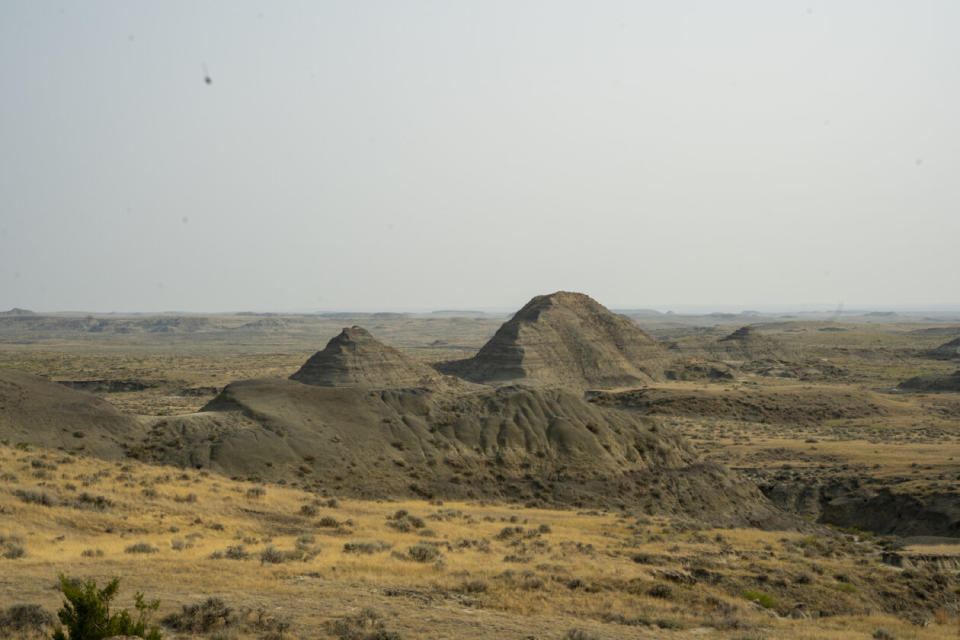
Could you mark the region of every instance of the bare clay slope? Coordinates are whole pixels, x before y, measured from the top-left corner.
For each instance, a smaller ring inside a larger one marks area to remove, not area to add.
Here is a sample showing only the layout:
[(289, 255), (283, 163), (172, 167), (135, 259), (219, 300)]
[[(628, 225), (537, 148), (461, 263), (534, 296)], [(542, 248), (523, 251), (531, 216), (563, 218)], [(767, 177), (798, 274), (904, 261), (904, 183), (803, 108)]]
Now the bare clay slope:
[(10, 369), (0, 369), (0, 438), (15, 443), (23, 442), (41, 447), (80, 450), (99, 457), (118, 458), (123, 456), (123, 443), (136, 438), (143, 432), (136, 419), (121, 413), (111, 405), (91, 394), (69, 388), (41, 377)]
[(211, 468), (229, 475), (267, 479), (293, 479), (305, 486), (369, 498), (410, 496), (457, 498), (506, 498), (539, 505), (618, 506), (655, 513), (682, 514), (720, 525), (791, 526), (795, 524), (761, 496), (755, 486), (720, 465), (701, 463), (679, 435), (657, 423), (587, 403), (576, 392), (511, 386), (460, 394), (439, 393), (424, 389), (382, 389), (309, 386), (286, 380), (266, 379), (232, 383), (200, 413), (162, 421), (138, 455), (141, 459)]
[(626, 318), (613, 313), (588, 296), (579, 293), (558, 292), (535, 297), (502, 326), (473, 358), (437, 365), (440, 370), (480, 383), (522, 382), (545, 386), (565, 386), (576, 388), (633, 386), (664, 378), (664, 370), (668, 357), (664, 349), (652, 338)]
[(902, 391), (919, 392), (960, 392), (960, 370), (950, 374), (930, 374), (917, 376), (909, 379), (899, 384), (898, 389)]
[(411, 387), (435, 385), (441, 382), (441, 376), (430, 367), (413, 359), (394, 348), (377, 341), (366, 329), (358, 326), (346, 328), (338, 335), (329, 341), (325, 348), (314, 355), (290, 378), (308, 385), (348, 387), (355, 386), (388, 387)]
[(789, 350), (779, 341), (763, 334), (755, 327), (747, 325), (718, 340), (710, 349), (712, 355), (718, 359), (724, 361), (746, 362), (767, 360), (772, 361), (788, 361), (796, 359), (796, 355)]
[(930, 354), (933, 357), (940, 359), (960, 359), (960, 336), (947, 342), (932, 350)]

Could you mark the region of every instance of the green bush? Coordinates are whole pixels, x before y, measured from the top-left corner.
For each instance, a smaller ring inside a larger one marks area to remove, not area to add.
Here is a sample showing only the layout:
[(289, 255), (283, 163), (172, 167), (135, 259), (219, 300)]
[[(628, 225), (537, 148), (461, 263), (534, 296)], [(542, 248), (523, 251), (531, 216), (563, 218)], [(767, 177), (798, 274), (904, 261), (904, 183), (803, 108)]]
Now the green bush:
[(749, 590), (745, 592), (743, 597), (748, 600), (756, 602), (764, 608), (769, 609), (775, 608), (777, 603), (773, 596), (764, 592), (756, 590)]
[(61, 623), (66, 626), (66, 633), (61, 626), (53, 634), (53, 640), (100, 640), (116, 636), (134, 636), (150, 640), (161, 640), (161, 633), (155, 625), (148, 628), (150, 618), (160, 605), (158, 600), (148, 603), (144, 601), (143, 594), (138, 592), (135, 597), (135, 606), (138, 612), (136, 621), (126, 609), (111, 615), (109, 605), (119, 589), (119, 578), (114, 578), (102, 589), (97, 589), (96, 583), (92, 578), (82, 582), (71, 581), (61, 574), (59, 577), (61, 590), (64, 596), (63, 606), (57, 614)]

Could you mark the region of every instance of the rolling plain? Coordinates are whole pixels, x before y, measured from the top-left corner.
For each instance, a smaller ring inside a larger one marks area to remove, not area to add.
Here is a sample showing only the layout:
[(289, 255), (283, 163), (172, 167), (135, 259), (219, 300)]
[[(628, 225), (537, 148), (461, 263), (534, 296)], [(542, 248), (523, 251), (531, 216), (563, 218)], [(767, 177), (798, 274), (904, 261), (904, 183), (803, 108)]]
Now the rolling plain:
[(952, 386), (960, 360), (948, 345), (960, 335), (960, 316), (947, 314), (715, 314), (699, 316), (625, 310), (612, 314), (584, 296), (560, 293), (536, 298), (515, 316), (472, 312), (420, 314), (46, 315), (15, 311), (0, 316), (0, 596), (0, 634), (41, 638), (60, 602), (56, 575), (121, 580), (120, 606), (130, 607), (137, 590), (159, 600), (164, 637), (177, 638), (938, 638), (957, 637), (960, 621), (960, 396)]

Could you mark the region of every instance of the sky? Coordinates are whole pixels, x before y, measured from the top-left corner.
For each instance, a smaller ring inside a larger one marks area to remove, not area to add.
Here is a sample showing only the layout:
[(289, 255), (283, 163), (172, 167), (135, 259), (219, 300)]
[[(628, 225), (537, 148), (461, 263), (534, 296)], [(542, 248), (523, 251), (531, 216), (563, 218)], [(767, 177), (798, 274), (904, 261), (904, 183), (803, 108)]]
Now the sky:
[(960, 37), (960, 3), (949, 1), (586, 1), (545, 0), (276, 2), (177, 0), (0, 1), (0, 309), (115, 311), (232, 311), (516, 309), (534, 295), (560, 290), (582, 291), (613, 308), (773, 309), (778, 308), (960, 308)]

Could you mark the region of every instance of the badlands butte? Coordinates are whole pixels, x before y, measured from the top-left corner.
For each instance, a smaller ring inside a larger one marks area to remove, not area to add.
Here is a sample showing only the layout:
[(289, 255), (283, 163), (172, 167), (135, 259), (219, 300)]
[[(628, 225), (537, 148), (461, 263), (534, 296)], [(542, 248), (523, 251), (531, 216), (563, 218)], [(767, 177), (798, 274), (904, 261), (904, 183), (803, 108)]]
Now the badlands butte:
[(633, 509), (650, 514), (677, 514), (727, 526), (798, 526), (800, 521), (772, 505), (750, 481), (719, 464), (702, 460), (677, 431), (654, 420), (585, 400), (587, 389), (631, 387), (665, 379), (668, 366), (679, 360), (637, 326), (582, 294), (560, 292), (532, 299), (470, 359), (429, 365), (381, 342), (360, 326), (347, 327), (287, 378), (263, 378), (231, 382), (196, 413), (158, 418), (122, 414), (105, 402), (83, 392), (14, 371), (3, 373), (2, 435), (9, 440), (50, 448), (76, 448), (109, 459), (128, 457), (153, 463), (212, 470), (232, 477), (295, 481), (298, 485), (363, 498), (395, 497), (504, 499), (532, 505)]
[[(415, 327), (428, 347), (405, 353), (358, 325), (345, 327), (291, 373), (233, 381), (198, 379), (175, 390), (155, 376), (65, 380), (42, 346), (88, 340), (89, 351), (72, 356), (80, 362), (108, 361), (96, 345), (122, 351), (125, 337), (132, 358), (146, 346), (169, 340), (181, 351), (198, 350), (194, 361), (215, 361), (230, 346), (217, 344), (225, 337), (271, 347), (305, 321), (303, 317), (247, 316), (228, 329), (217, 316), (101, 317), (42, 316), (17, 308), (0, 316), (0, 335), (21, 366), (0, 369), (0, 437), (7, 441), (119, 460), (125, 458), (215, 472), (236, 478), (286, 483), (316, 491), (367, 498), (399, 497), (493, 499), (543, 506), (595, 507), (688, 516), (715, 524), (797, 528), (812, 520), (876, 530), (950, 536), (960, 527), (951, 478), (938, 473), (921, 493), (914, 478), (887, 477), (883, 464), (864, 465), (863, 455), (825, 454), (815, 441), (830, 430), (838, 440), (857, 443), (952, 433), (957, 408), (960, 326), (873, 313), (839, 324), (793, 317), (773, 323), (758, 314), (711, 316), (712, 327), (663, 316), (650, 323), (669, 333), (658, 340), (637, 325), (646, 312), (615, 314), (585, 294), (558, 292), (535, 297), (505, 322), (469, 358), (430, 358), (463, 351), (447, 348), (449, 327), (465, 324), (456, 312), (439, 313)], [(160, 393), (199, 404), (196, 411), (181, 409), (162, 416), (116, 408), (110, 401)], [(756, 450), (730, 430), (745, 423), (771, 440), (790, 441), (792, 445)], [(363, 319), (389, 333), (399, 322), (417, 322), (400, 314), (367, 314)], [(909, 523), (894, 512), (880, 525), (871, 510), (892, 501), (909, 510)], [(916, 335), (916, 345), (884, 344), (891, 334), (900, 341)], [(17, 353), (17, 340), (41, 349)], [(431, 338), (428, 328), (439, 323), (443, 338)]]
[[(642, 310), (611, 311), (583, 293), (558, 292), (535, 297), (509, 318), (480, 312), (447, 311), (430, 314), (353, 314), (113, 315), (39, 314), (17, 308), (0, 315), (0, 515), (64, 529), (60, 536), (148, 535), (164, 520), (185, 517), (193, 498), (152, 506), (155, 526), (80, 523), (69, 509), (92, 501), (125, 521), (123, 492), (80, 500), (44, 469), (73, 464), (182, 478), (184, 483), (232, 483), (250, 504), (222, 507), (245, 521), (235, 540), (262, 541), (299, 531), (348, 537), (374, 512), (404, 523), (387, 505), (492, 522), (567, 517), (618, 542), (599, 551), (601, 537), (575, 548), (593, 559), (581, 576), (565, 573), (562, 552), (520, 540), (525, 530), (488, 535), (513, 545), (496, 571), (436, 564), (430, 588), (381, 566), (347, 588), (335, 572), (357, 578), (358, 566), (330, 557), (304, 575), (352, 593), (350, 602), (377, 601), (392, 611), (397, 628), (415, 637), (635, 637), (645, 634), (714, 634), (718, 637), (795, 637), (794, 621), (855, 616), (845, 623), (825, 623), (802, 637), (933, 637), (960, 620), (960, 466), (960, 314), (897, 314), (893, 312), (681, 315)], [(356, 635), (332, 630), (329, 616), (292, 617), (298, 637), (370, 637), (380, 627), (341, 603), (334, 606)], [(440, 611), (441, 627), (426, 631), (388, 598), (375, 575), (393, 575), (421, 611)], [(499, 632), (465, 631), (462, 608), (500, 611)], [(322, 506), (348, 500), (355, 515), (330, 530), (309, 519)], [(280, 513), (255, 501), (265, 493), (309, 500), (302, 512)], [(557, 582), (559, 591), (533, 589), (542, 603), (517, 606), (521, 580)], [(515, 620), (540, 606), (555, 612), (542, 636)], [(459, 543), (441, 531), (408, 534), (450, 556)], [(55, 525), (28, 510), (37, 502), (23, 496), (47, 496)], [(256, 637), (242, 621), (216, 623), (237, 637)], [(41, 571), (39, 565), (10, 582), (9, 590), (22, 588)], [(136, 584), (178, 599), (173, 589), (142, 579)], [(661, 618), (623, 614), (624, 606), (655, 610)], [(187, 518), (211, 537), (201, 510)], [(36, 551), (56, 567), (55, 545)], [(0, 543), (13, 544), (14, 534), (0, 526)], [(717, 543), (717, 553), (682, 546)], [(106, 549), (113, 572), (126, 566)], [(607, 566), (596, 554), (626, 562)], [(389, 562), (407, 567), (395, 550)]]

